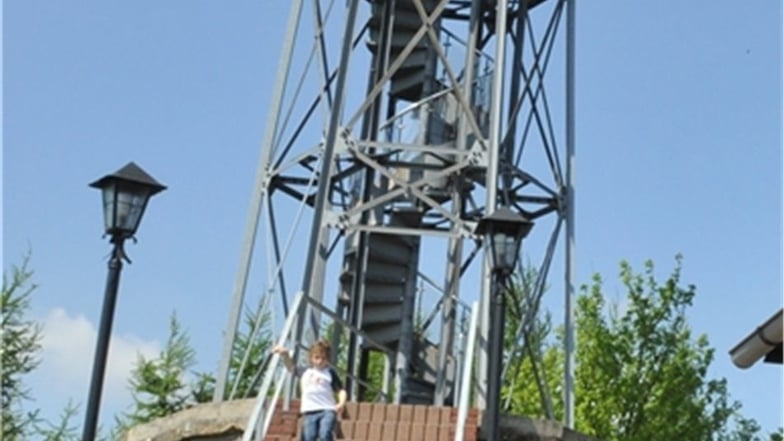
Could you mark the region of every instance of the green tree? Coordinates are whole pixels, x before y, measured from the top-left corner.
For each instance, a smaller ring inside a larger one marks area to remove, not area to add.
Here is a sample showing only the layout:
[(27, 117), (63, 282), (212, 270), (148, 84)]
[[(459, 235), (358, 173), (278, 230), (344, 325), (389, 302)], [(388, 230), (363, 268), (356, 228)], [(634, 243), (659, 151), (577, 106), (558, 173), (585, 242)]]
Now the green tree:
[(256, 397), (258, 390), (259, 376), (263, 371), (270, 358), (270, 351), (272, 344), (272, 332), (270, 328), (270, 315), (264, 302), (268, 298), (264, 297), (255, 310), (246, 309), (244, 319), (244, 329), (239, 332), (234, 343), (229, 371), (228, 385), (227, 392), (235, 391), (234, 398)]
[(40, 363), (41, 341), (43, 334), (42, 326), (28, 317), (32, 295), (38, 286), (32, 281), (34, 272), (28, 268), (30, 255), (24, 257), (21, 266), (12, 266), (9, 278), (4, 270), (2, 289), (0, 296), (0, 334), (2, 338), (0, 369), (2, 376), (2, 412), (0, 416), (0, 439), (11, 441), (29, 439), (34, 436), (47, 441), (68, 441), (77, 439), (75, 429), (71, 423), (72, 417), (77, 413), (78, 407), (70, 401), (62, 413), (60, 420), (55, 424), (39, 417), (39, 409), (26, 410), (26, 403), (33, 400), (30, 389), (25, 385), (24, 378), (38, 367)]
[(78, 413), (79, 407), (70, 400), (60, 415), (60, 420), (56, 425), (49, 422), (39, 422), (36, 426), (36, 431), (45, 441), (74, 441), (78, 439), (77, 427), (72, 424), (72, 420)]
[(180, 411), (188, 406), (191, 389), (186, 377), (195, 362), (195, 353), (191, 346), (188, 336), (173, 313), (170, 318), (169, 335), (165, 346), (156, 359), (147, 359), (139, 354), (138, 360), (129, 380), (134, 401), (132, 411), (120, 418), (118, 423), (123, 428), (146, 422)]
[[(115, 428), (111, 431), (110, 439), (118, 439), (123, 433), (133, 426), (172, 414), (196, 404), (211, 401), (215, 385), (214, 374), (194, 372), (190, 370), (196, 362), (195, 352), (190, 343), (190, 338), (173, 313), (170, 320), (169, 333), (166, 345), (157, 358), (147, 359), (140, 355), (128, 381), (134, 401), (131, 411), (117, 418)], [(260, 307), (253, 311), (245, 311), (244, 330), (237, 334), (233, 348), (226, 398), (234, 391), (232, 398), (255, 396), (259, 374), (269, 360), (269, 351), (272, 341), (271, 331), (269, 325), (270, 317), (265, 308), (265, 304), (260, 303)]]
[[(140, 355), (129, 382), (134, 400), (133, 410), (117, 419), (117, 425), (111, 438), (115, 438), (124, 431), (133, 426), (180, 411), (195, 404), (211, 401), (215, 385), (215, 376), (210, 373), (201, 373), (190, 371), (196, 361), (196, 357), (187, 334), (182, 328), (175, 314), (171, 314), (169, 335), (166, 345), (157, 358), (148, 360)], [(270, 326), (270, 316), (262, 299), (256, 310), (245, 310), (243, 330), (239, 332), (234, 342), (225, 399), (230, 399), (255, 396), (260, 373), (266, 365), (272, 341)], [(190, 374), (196, 379), (188, 381)]]
[(686, 310), (692, 303), (697, 289), (692, 285), (681, 287), (681, 260), (678, 256), (675, 269), (661, 285), (655, 280), (653, 262), (647, 261), (643, 274), (635, 274), (628, 262), (621, 262), (620, 279), (627, 293), (625, 311), (615, 306), (607, 313), (601, 277), (595, 277), (591, 287), (584, 287), (577, 307), (577, 347), (578, 371), (576, 375), (577, 419), (583, 430), (609, 440), (648, 440), (671, 439), (709, 440), (724, 430), (730, 418), (739, 406), (728, 399), (726, 380), (707, 378), (707, 372), (715, 354), (705, 335), (694, 337), (687, 322)]
[[(682, 286), (681, 277), (681, 257), (677, 256), (675, 268), (661, 284), (655, 279), (653, 262), (645, 262), (643, 273), (636, 273), (626, 261), (621, 263), (620, 280), (626, 294), (620, 302), (608, 302), (601, 276), (595, 275), (590, 285), (583, 286), (577, 300), (576, 317), (576, 361), (575, 374), (576, 422), (578, 430), (607, 441), (639, 441), (669, 439), (731, 441), (760, 440), (758, 423), (740, 415), (740, 404), (730, 399), (725, 378), (710, 378), (707, 373), (715, 352), (704, 335), (694, 336), (687, 322), (686, 312), (697, 292), (693, 285)], [(554, 418), (563, 419), (562, 381), (563, 367), (562, 331), (547, 339), (547, 318), (533, 327), (530, 344), (538, 363), (552, 394)], [(505, 392), (512, 396), (507, 412), (538, 417), (546, 417), (543, 401), (529, 398), (538, 394), (530, 360), (522, 360), (512, 382), (515, 386)]]
[(10, 279), (4, 271), (0, 298), (2, 347), (0, 349), (2, 353), (2, 412), (0, 416), (1, 438), (9, 441), (27, 439), (33, 430), (38, 411), (24, 411), (24, 402), (31, 400), (30, 391), (24, 382), (24, 377), (31, 372), (39, 365), (42, 333), (40, 324), (26, 317), (30, 304), (30, 296), (37, 287), (31, 280), (33, 273), (28, 267), (29, 257), (25, 257), (21, 267), (12, 267)]

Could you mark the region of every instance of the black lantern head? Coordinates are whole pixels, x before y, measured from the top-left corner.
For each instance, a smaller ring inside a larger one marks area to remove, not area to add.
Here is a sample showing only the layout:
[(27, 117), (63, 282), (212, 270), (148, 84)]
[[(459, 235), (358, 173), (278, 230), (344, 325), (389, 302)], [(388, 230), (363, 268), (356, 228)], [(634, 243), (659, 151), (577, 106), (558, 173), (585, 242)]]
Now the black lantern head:
[(485, 243), (489, 245), (492, 270), (508, 275), (514, 270), (518, 256), (522, 239), (527, 236), (533, 226), (532, 222), (507, 207), (501, 207), (488, 216), (483, 217), (477, 225), (475, 232), (482, 235)]
[(133, 162), (131, 162), (113, 174), (105, 176), (89, 185), (102, 191), (105, 228), (105, 233), (115, 238), (125, 239), (134, 236), (145, 210), (148, 201), (151, 196), (167, 188), (158, 182)]

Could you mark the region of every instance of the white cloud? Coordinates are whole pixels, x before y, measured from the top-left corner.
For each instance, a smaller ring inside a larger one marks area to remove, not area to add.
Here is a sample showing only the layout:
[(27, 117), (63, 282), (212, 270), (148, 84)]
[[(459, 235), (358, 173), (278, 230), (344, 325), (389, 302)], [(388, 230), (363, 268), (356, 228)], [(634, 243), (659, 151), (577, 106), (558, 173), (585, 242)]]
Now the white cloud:
[[(43, 331), (41, 363), (31, 378), (31, 387), (45, 418), (55, 418), (69, 400), (81, 404), (80, 409), (85, 409), (94, 356), (97, 332), (97, 327), (81, 314), (70, 315), (63, 308), (55, 308), (49, 312), (43, 323)], [(139, 354), (149, 358), (154, 357), (161, 351), (161, 344), (156, 341), (146, 341), (131, 334), (115, 335), (111, 337), (101, 400), (101, 421), (109, 421), (114, 413), (126, 409), (131, 402), (131, 396), (128, 387), (128, 379)]]

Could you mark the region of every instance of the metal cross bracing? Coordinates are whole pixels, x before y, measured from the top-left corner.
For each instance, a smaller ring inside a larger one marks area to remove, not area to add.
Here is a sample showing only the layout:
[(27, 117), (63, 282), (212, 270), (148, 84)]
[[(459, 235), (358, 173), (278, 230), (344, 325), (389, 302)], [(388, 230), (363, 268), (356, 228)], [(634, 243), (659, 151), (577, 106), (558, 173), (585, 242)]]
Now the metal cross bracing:
[[(571, 331), (573, 219), (573, 93), (574, 1), (402, 0), (351, 1), (293, 0), (271, 100), (217, 378), (216, 401), (228, 396), (226, 380), (241, 311), (250, 293), (275, 297), (273, 314), (297, 315), (291, 345), (299, 350), (331, 328), (335, 347), (341, 348), (348, 391), (353, 399), (369, 399), (365, 385), (372, 353), (383, 354), (383, 397), (394, 402), (453, 404), (458, 385), (462, 306), (478, 298), (482, 307), (475, 406), (483, 407), (489, 279), (480, 238), (473, 233), (478, 219), (505, 205), (536, 222), (524, 254), (531, 257), (539, 244), (537, 279), (524, 307), (528, 314), (516, 334), (522, 345), (541, 300), (560, 237), (565, 236), (565, 321), (567, 333), (566, 424), (572, 426)], [(303, 306), (289, 312), (288, 304), (298, 290), (304, 293)]]

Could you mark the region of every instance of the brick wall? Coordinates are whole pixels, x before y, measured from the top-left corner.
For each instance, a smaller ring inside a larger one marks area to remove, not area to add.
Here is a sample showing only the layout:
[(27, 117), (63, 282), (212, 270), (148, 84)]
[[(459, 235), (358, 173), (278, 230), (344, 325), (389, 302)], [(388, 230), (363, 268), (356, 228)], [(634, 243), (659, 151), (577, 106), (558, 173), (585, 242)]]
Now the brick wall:
[[(416, 405), (393, 405), (381, 403), (347, 403), (345, 410), (340, 416), (336, 433), (336, 440), (347, 441), (450, 441), (454, 439), (457, 416), (457, 408)], [(266, 441), (298, 441), (301, 428), (301, 419), (298, 414), (299, 403), (293, 400), (289, 410), (284, 410), (278, 405), (267, 433)], [(471, 409), (468, 414), (465, 433), (465, 441), (477, 441), (478, 413), (477, 409)]]

